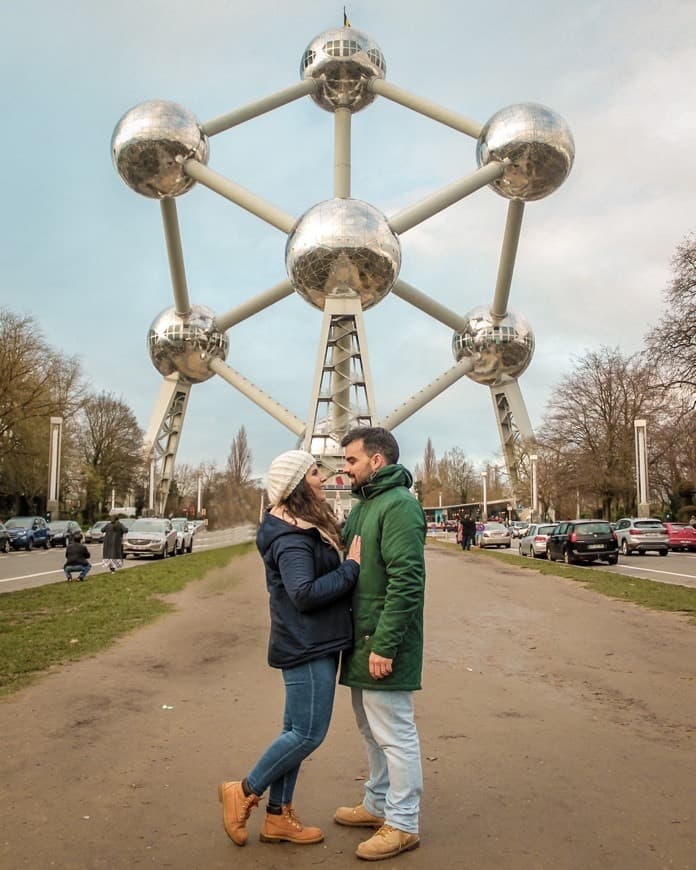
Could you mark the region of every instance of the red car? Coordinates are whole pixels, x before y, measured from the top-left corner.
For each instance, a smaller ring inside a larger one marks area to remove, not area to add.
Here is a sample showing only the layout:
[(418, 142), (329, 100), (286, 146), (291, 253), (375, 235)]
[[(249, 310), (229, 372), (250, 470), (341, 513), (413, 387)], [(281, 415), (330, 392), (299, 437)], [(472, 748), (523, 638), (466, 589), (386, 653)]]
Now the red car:
[(669, 538), (669, 546), (671, 550), (686, 550), (696, 552), (696, 530), (691, 525), (684, 523), (679, 523), (665, 522), (664, 524), (668, 532)]

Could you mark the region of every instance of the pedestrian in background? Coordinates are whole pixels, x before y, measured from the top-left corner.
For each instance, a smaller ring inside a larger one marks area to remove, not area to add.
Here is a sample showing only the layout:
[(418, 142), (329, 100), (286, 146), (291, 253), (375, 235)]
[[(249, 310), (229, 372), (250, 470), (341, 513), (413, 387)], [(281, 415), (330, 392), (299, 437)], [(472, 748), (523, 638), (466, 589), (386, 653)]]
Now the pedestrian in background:
[(475, 522), (468, 513), (461, 521), (461, 526), (462, 530), (461, 535), (461, 544), (462, 550), (470, 550), (473, 541), (476, 534), (477, 527)]
[(91, 556), (89, 551), (82, 541), (82, 536), (81, 532), (74, 532), (71, 541), (67, 544), (65, 556), (64, 573), (68, 582), (72, 582), (72, 573), (78, 573), (78, 581), (84, 581), (92, 567), (90, 561)]
[(122, 566), (123, 556), (123, 535), (127, 532), (127, 528), (120, 522), (120, 518), (116, 515), (104, 528), (103, 550), (102, 553), (103, 559), (102, 563), (104, 567), (108, 567), (109, 571), (113, 573)]

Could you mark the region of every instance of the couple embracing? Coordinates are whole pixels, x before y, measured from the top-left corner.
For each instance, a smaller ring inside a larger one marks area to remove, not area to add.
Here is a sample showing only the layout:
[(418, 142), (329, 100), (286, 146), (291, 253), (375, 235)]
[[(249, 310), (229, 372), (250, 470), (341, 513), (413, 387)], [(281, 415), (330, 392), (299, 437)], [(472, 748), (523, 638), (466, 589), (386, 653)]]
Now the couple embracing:
[(246, 822), (265, 791), (269, 791), (260, 840), (312, 845), (324, 840), (322, 829), (301, 823), (292, 801), (301, 764), (324, 740), (331, 720), (337, 673), (341, 684), (350, 687), (355, 720), (366, 744), (369, 772), (361, 804), (337, 808), (333, 821), (344, 826), (373, 828), (373, 834), (357, 846), (356, 857), (374, 861), (393, 857), (419, 846), (419, 810), (422, 782), (419, 740), (414, 718), (413, 692), (420, 688), (423, 649), (424, 547), (426, 524), (420, 504), (410, 492), (412, 474), (398, 462), (399, 446), (389, 431), (374, 426), (351, 429), (341, 441), (346, 453), (343, 471), (350, 479), (356, 501), (342, 533), (322, 491), (325, 480), (311, 455), (296, 449), (275, 458), (268, 472), (268, 489), (271, 505), (259, 529), (256, 542), (265, 564), (271, 618), (268, 663), (281, 670), (286, 691), (282, 730), (242, 780), (222, 782), (219, 791), (226, 833), (240, 847), (247, 842)]

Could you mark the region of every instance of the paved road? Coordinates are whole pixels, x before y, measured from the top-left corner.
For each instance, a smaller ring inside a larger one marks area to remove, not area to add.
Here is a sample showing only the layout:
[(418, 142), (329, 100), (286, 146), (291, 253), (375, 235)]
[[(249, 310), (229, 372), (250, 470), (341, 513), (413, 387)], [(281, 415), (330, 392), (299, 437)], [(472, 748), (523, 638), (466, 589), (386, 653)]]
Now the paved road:
[[(681, 614), (657, 612), (601, 596), (573, 581), (547, 576), (452, 547), (427, 546), (424, 689), (416, 698), (425, 780), (420, 849), (378, 865), (383, 870), (695, 870), (694, 832), (696, 828), (696, 626)], [(150, 625), (126, 635), (106, 651), (55, 668), (34, 685), (0, 703), (0, 866), (5, 870), (309, 870), (364, 870), (352, 852), (368, 832), (332, 824), (334, 807), (360, 801), (366, 756), (353, 719), (348, 690), (339, 686), (331, 728), (325, 742), (302, 767), (295, 799), (300, 817), (325, 830), (325, 843), (308, 847), (258, 842), (265, 802), (251, 815), (248, 846), (239, 850), (224, 834), (216, 783), (245, 775), (282, 722), (283, 695), (281, 675), (267, 667), (268, 604), (261, 559), (252, 551), (168, 598), (176, 608)]]
[[(661, 557), (656, 553), (649, 553), (644, 555), (620, 556), (617, 566), (610, 566), (603, 562), (599, 562), (589, 566), (589, 571), (594, 567), (616, 573), (647, 579), (654, 581), (696, 588), (696, 553), (670, 552), (667, 557)], [(455, 542), (455, 533), (437, 534), (438, 539)], [(514, 539), (510, 552), (517, 552), (518, 540)]]
[[(0, 593), (7, 592), (65, 581), (62, 567), (65, 560), (65, 551), (62, 547), (48, 550), (14, 551), (9, 554), (0, 554)], [(232, 545), (253, 538), (254, 526), (243, 526), (238, 528), (211, 532), (199, 529), (194, 536), (194, 545), (193, 552)], [(101, 566), (102, 544), (86, 544), (90, 551), (93, 568), (89, 576), (103, 573), (107, 570)], [(138, 559), (128, 559), (124, 561), (124, 569), (156, 562), (150, 557)], [(176, 558), (185, 558), (185, 555)]]

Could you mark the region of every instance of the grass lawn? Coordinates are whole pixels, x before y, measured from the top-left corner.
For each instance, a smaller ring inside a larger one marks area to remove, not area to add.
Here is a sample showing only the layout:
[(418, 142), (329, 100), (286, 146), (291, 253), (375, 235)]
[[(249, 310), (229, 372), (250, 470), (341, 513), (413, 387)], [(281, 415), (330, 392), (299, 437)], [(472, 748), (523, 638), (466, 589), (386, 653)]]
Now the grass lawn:
[(198, 579), (211, 570), (222, 567), (235, 557), (247, 552), (254, 547), (253, 541), (239, 545), (202, 552), (119, 571), (91, 576), (84, 582), (50, 584), (0, 595), (0, 697), (21, 688), (52, 666), (99, 652), (119, 637), (150, 622), (174, 608), (161, 597), (180, 590), (189, 582)]
[[(476, 553), (489, 558), (497, 559), (517, 567), (557, 576), (581, 582), (589, 588), (606, 596), (631, 602), (648, 608), (692, 614), (691, 620), (696, 626), (696, 588), (664, 583), (603, 570), (599, 564), (588, 566), (567, 566), (563, 563), (550, 562), (545, 559), (530, 559), (503, 550), (475, 549)], [(444, 542), (443, 546), (459, 546)]]

